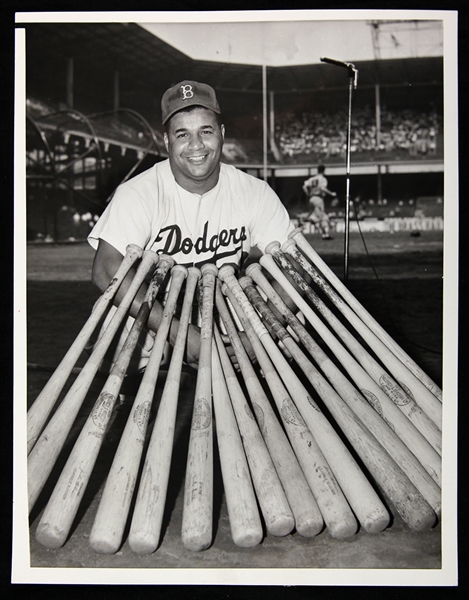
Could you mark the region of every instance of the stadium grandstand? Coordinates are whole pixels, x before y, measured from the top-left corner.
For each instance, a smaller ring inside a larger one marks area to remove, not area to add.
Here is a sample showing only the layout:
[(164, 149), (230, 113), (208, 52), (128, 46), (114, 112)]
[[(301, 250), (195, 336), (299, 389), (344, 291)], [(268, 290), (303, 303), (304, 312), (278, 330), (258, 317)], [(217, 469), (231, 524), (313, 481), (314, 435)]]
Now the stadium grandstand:
[[(283, 67), (224, 63), (195, 60), (135, 23), (26, 23), (27, 165), (28, 241), (65, 241), (85, 238), (119, 183), (166, 157), (161, 127), (160, 97), (169, 86), (188, 78), (209, 83), (217, 90), (227, 132), (223, 160), (254, 175), (267, 178), (291, 214), (300, 223), (308, 202), (301, 192), (302, 183), (321, 163), (326, 166), (330, 187), (340, 195), (338, 200), (329, 199), (326, 207), (338, 232), (343, 228), (347, 110), (348, 84), (344, 71), (323, 63)], [(351, 135), (352, 217), (356, 216), (365, 230), (443, 229), (443, 56), (380, 58), (378, 52), (375, 59), (355, 63), (359, 73), (359, 84), (354, 97)]]

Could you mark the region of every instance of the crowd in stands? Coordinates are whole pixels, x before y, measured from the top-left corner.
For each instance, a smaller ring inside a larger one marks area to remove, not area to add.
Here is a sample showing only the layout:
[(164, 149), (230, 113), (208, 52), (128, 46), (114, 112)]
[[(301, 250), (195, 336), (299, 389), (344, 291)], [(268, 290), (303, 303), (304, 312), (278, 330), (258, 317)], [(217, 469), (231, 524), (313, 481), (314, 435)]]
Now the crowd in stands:
[[(434, 110), (425, 112), (410, 109), (395, 111), (383, 109), (381, 113), (381, 124), (378, 140), (375, 112), (369, 107), (353, 110), (352, 117), (350, 151), (354, 153), (369, 152), (404, 152), (414, 156), (435, 154), (437, 147), (437, 137), (441, 130), (441, 116)], [(299, 114), (288, 112), (278, 116), (276, 126), (276, 140), (283, 155), (288, 158), (296, 158), (302, 155), (319, 155), (325, 159), (345, 154), (348, 116), (344, 110), (331, 113), (310, 111)]]

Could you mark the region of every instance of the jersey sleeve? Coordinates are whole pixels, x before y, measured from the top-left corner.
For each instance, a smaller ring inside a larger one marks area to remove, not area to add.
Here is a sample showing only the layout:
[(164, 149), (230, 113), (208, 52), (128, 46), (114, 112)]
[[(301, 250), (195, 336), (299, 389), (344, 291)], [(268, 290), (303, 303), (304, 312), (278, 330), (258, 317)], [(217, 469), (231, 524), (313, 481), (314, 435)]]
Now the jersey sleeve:
[(147, 212), (143, 199), (139, 193), (130, 186), (123, 185), (118, 188), (113, 198), (88, 236), (88, 241), (93, 248), (97, 250), (99, 239), (103, 239), (117, 249), (121, 254), (125, 255), (127, 245), (132, 243), (138, 245), (144, 250), (151, 237), (151, 221)]
[(257, 246), (261, 252), (265, 253), (265, 248), (271, 241), (278, 241), (281, 245), (288, 239), (288, 235), (294, 228), (287, 211), (277, 195), (266, 183), (260, 196), (251, 223), (251, 244)]

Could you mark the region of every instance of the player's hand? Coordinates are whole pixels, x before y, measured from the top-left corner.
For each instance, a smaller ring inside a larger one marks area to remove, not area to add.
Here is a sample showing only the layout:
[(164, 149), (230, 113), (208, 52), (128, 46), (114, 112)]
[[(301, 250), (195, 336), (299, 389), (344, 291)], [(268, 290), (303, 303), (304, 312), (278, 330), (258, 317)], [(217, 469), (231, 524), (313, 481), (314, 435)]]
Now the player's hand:
[(186, 348), (185, 363), (191, 367), (197, 369), (198, 367), (200, 348), (200, 328), (195, 325), (191, 324), (189, 325), (188, 334)]

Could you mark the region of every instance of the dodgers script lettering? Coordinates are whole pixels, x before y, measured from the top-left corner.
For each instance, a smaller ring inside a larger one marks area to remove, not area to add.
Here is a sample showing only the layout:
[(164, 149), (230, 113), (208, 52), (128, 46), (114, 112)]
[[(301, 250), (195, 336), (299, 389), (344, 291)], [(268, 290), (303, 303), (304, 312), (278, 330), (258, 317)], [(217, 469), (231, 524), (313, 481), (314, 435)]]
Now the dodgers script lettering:
[(165, 227), (161, 229), (154, 243), (164, 242), (163, 248), (158, 249), (158, 253), (162, 253), (172, 255), (179, 253), (188, 254), (194, 249), (197, 255), (210, 252), (215, 253), (219, 248), (233, 246), (234, 248), (228, 252), (224, 253), (224, 256), (233, 255), (242, 247), (242, 242), (247, 239), (245, 227), (243, 226), (238, 232), (238, 228), (232, 229), (222, 229), (216, 234), (209, 237), (208, 232), (208, 221), (204, 224), (203, 234), (194, 241), (190, 237), (183, 238), (180, 227), (176, 224)]

